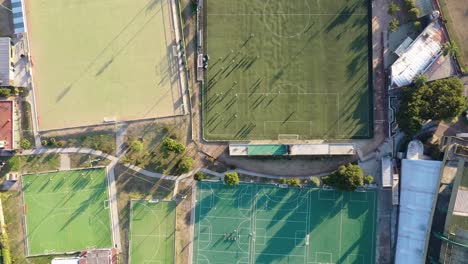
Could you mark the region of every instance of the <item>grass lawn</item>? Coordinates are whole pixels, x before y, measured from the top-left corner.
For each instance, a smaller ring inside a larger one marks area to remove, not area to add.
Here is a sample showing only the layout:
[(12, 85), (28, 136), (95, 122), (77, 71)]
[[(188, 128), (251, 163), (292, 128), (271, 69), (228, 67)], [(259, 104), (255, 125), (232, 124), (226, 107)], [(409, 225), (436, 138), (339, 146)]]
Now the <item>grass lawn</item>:
[(41, 155), (20, 156), (6, 157), (1, 157), (0, 159), (6, 161), (6, 165), (0, 170), (0, 175), (4, 175), (11, 171), (16, 171), (22, 173), (32, 173), (57, 170), (60, 166), (60, 161), (59, 154), (45, 154)]
[(72, 252), (95, 248), (107, 248), (112, 247), (112, 235), (110, 227), (110, 217), (107, 202), (108, 198), (106, 174), (105, 169), (90, 169), (88, 170), (62, 171), (51, 173), (23, 175), (22, 179), (24, 199), (24, 208), (26, 223), (28, 251), (28, 255), (56, 254), (63, 252)]
[(206, 25), (204, 35), (206, 52), (210, 57), (209, 66), (206, 74), (207, 82), (203, 89), (204, 135), (205, 140), (259, 140), (263, 139), (276, 140), (282, 137), (298, 137), (302, 139), (351, 138), (371, 138), (373, 130), (371, 79), (369, 51), (369, 1), (355, 0), (348, 1), (336, 0), (321, 1), (311, 0), (277, 0), (273, 1), (247, 0), (232, 1), (228, 0), (206, 0), (205, 5)]
[(45, 1), (27, 0), (26, 5), (34, 75), (36, 96), (38, 102), (39, 130), (46, 130), (101, 123), (106, 119), (129, 120), (156, 117), (169, 116), (182, 113), (177, 65), (173, 49), (175, 45), (172, 35), (169, 0), (137, 0), (86, 0), (74, 1), (52, 0)]
[(102, 157), (88, 154), (69, 154), (71, 168), (82, 168), (95, 167), (106, 166), (111, 162), (107, 159), (103, 158)]
[(230, 187), (220, 183), (199, 182), (197, 189), (197, 202), (195, 211), (194, 263), (287, 263), (291, 264), (322, 263), (358, 263), (367, 264), (375, 263), (376, 191), (356, 192), (325, 191), (315, 188), (280, 188), (273, 185), (253, 184), (241, 184), (235, 187)]
[[(100, 131), (85, 132), (81, 133), (61, 135), (63, 134), (63, 132), (57, 133), (53, 132), (45, 134), (41, 138), (42, 141), (46, 140), (48, 144), (47, 146), (52, 148), (57, 147), (71, 147), (88, 148), (98, 150), (100, 150), (105, 153), (113, 155), (115, 154), (116, 147), (116, 143), (115, 132), (112, 130), (98, 130)], [(54, 140), (56, 143), (52, 144)]]
[(133, 125), (127, 129), (127, 142), (129, 146), (132, 141), (139, 140), (143, 141), (143, 151), (136, 153), (129, 151), (121, 161), (124, 163), (131, 163), (148, 170), (168, 174), (177, 174), (177, 165), (184, 154), (164, 153), (161, 148), (161, 141), (168, 137), (174, 138), (179, 142), (186, 142), (187, 123), (185, 119), (177, 119), (172, 122), (160, 123), (162, 122), (151, 122)]
[(156, 203), (143, 200), (135, 200), (131, 202), (130, 239), (130, 259), (129, 263), (174, 263), (175, 245), (176, 204), (176, 201), (163, 201)]
[(468, 32), (465, 27), (468, 23), (467, 6), (467, 2), (458, 0), (438, 0), (441, 7), (444, 17), (447, 21), (446, 25), (452, 39), (456, 43), (459, 48), (460, 53), (459, 60), (460, 58), (460, 63), (465, 73), (468, 73)]

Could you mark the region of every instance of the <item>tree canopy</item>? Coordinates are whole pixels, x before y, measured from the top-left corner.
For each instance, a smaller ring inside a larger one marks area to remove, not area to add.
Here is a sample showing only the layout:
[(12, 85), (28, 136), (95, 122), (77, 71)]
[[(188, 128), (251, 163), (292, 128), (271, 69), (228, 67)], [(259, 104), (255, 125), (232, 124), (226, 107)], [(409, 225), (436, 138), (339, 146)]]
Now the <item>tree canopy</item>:
[(178, 154), (185, 152), (185, 146), (181, 143), (180, 143), (175, 140), (171, 138), (165, 138), (162, 142), (162, 148), (167, 151), (172, 152), (174, 152)]
[(238, 185), (239, 183), (239, 177), (237, 173), (235, 172), (228, 172), (230, 173), (225, 173), (224, 178), (224, 180), (225, 184), (233, 186), (234, 185)]
[(338, 168), (338, 170), (331, 174), (322, 178), (324, 184), (346, 191), (353, 191), (357, 188), (363, 185), (364, 182), (362, 170), (359, 165), (348, 164), (347, 166), (343, 165)]
[(437, 121), (455, 117), (461, 113), (466, 107), (466, 99), (463, 95), (463, 85), (460, 79), (456, 78), (447, 78), (449, 79), (439, 80), (428, 83), (417, 82), (417, 84), (410, 87), (404, 88), (400, 100), (400, 109), (396, 116), (397, 121), (401, 130), (406, 134), (411, 136), (417, 133), (422, 127), (423, 122), (430, 119)]

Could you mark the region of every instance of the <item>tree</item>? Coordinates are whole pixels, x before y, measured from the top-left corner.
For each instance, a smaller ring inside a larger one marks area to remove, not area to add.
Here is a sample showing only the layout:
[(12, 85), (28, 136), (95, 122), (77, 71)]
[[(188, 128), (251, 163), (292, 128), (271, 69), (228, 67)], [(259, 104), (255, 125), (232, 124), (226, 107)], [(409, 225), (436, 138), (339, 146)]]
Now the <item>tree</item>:
[(447, 42), (443, 44), (443, 49), (442, 49), (444, 57), (448, 55), (452, 57), (457, 57), (459, 54), (459, 50), (456, 44), (452, 42)]
[(179, 161), (177, 169), (179, 173), (186, 173), (192, 170), (193, 168), (193, 159), (190, 157), (184, 157)]
[(299, 186), (300, 184), (300, 180), (297, 178), (292, 178), (287, 180), (287, 184), (291, 186)]
[(454, 77), (427, 83), (419, 87), (411, 86), (403, 89), (400, 99), (400, 106), (396, 118), (399, 127), (403, 132), (409, 136), (416, 134), (421, 128), (424, 121), (430, 119), (436, 121), (446, 119), (450, 119), (460, 114), (466, 107), (466, 99), (463, 95), (463, 84), (460, 79)]
[(173, 139), (169, 138), (165, 138), (162, 143), (162, 148), (167, 151), (172, 152), (174, 152), (178, 154), (185, 152), (185, 146), (181, 143), (180, 143)]
[(399, 6), (392, 1), (392, 2), (389, 3), (389, 6), (387, 12), (388, 14), (393, 16), (394, 15), (401, 10)]
[(370, 184), (374, 182), (374, 180), (373, 176), (369, 175), (368, 175), (364, 177), (364, 183), (366, 184)]
[(416, 7), (415, 2), (414, 0), (404, 0), (404, 4), (405, 6), (408, 10), (412, 8)]
[(311, 176), (310, 179), (311, 186), (312, 184), (315, 187), (320, 187), (321, 183), (321, 182), (319, 178), (315, 176)]
[(0, 97), (7, 98), (5, 97), (10, 97), (11, 95), (11, 90), (8, 88), (0, 88)]
[(363, 185), (363, 174), (362, 170), (358, 165), (348, 164), (347, 166), (343, 165), (339, 167), (337, 171), (329, 175), (322, 178), (323, 182), (328, 185), (345, 191), (353, 191), (358, 187)]
[(226, 184), (232, 186), (240, 184), (239, 183), (239, 177), (237, 173), (238, 172), (231, 172), (229, 173), (225, 173), (224, 178), (225, 185)]
[(415, 76), (414, 81), (416, 87), (420, 87), (424, 86), (427, 82), (428, 80), (428, 76), (424, 74), (419, 74)]
[(415, 7), (411, 8), (408, 12), (408, 16), (409, 14), (410, 19), (414, 21), (418, 19), (420, 15), (420, 10), (418, 8)]
[(415, 21), (413, 24), (414, 29), (418, 31), (421, 29), (422, 25), (420, 21)]
[(194, 178), (196, 181), (201, 181), (205, 178), (205, 174), (203, 172), (199, 171), (195, 173)]
[(399, 20), (397, 18), (393, 18), (389, 23), (388, 28), (391, 32), (395, 32), (398, 31), (400, 24)]
[(143, 151), (144, 147), (143, 142), (142, 142), (139, 140), (135, 140), (131, 142), (129, 148), (131, 152), (133, 152), (138, 153)]
[(23, 149), (29, 149), (31, 146), (31, 144), (29, 140), (25, 138), (23, 138), (20, 143), (20, 147)]

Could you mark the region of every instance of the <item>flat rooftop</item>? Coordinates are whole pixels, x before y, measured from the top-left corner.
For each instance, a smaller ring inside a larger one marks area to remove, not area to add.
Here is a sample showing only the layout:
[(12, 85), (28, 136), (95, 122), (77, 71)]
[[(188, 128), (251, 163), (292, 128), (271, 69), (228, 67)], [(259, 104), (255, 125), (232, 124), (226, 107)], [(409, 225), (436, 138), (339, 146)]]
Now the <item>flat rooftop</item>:
[(3, 147), (8, 150), (14, 148), (13, 143), (14, 142), (13, 137), (13, 101), (7, 100), (1, 100), (0, 103), (0, 144), (5, 146)]

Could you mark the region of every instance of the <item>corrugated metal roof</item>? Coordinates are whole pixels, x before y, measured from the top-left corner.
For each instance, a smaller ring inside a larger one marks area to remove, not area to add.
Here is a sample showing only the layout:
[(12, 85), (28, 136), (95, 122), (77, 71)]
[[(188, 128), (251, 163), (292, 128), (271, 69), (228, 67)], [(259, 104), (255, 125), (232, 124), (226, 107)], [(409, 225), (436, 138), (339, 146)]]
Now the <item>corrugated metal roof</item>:
[(438, 22), (434, 22), (429, 25), (426, 28), (413, 42), (406, 50), (395, 62), (391, 67), (391, 76), (392, 86), (396, 86), (399, 87), (408, 85), (412, 83), (416, 75), (424, 73), (431, 64), (441, 55), (443, 35), (442, 29)]
[(15, 34), (23, 33), (27, 31), (26, 28), (25, 18), (24, 13), (23, 4), (23, 0), (13, 0), (11, 1), (13, 17), (14, 30)]
[(397, 238), (397, 245), (395, 259), (395, 263), (399, 264), (408, 263), (425, 263), (425, 247), (430, 228), (433, 204), (436, 198), (442, 162), (438, 161), (422, 160), (411, 160), (403, 159), (402, 164), (401, 190), (398, 235)]
[(455, 215), (468, 216), (468, 190), (465, 190), (459, 189), (457, 193), (456, 199), (455, 201), (454, 212), (453, 214)]
[(10, 38), (6, 37), (2, 37), (4, 38), (0, 38), (0, 80), (4, 81), (2, 85), (9, 85), (9, 81), (12, 79), (11, 64), (10, 66), (11, 60), (11, 42)]

